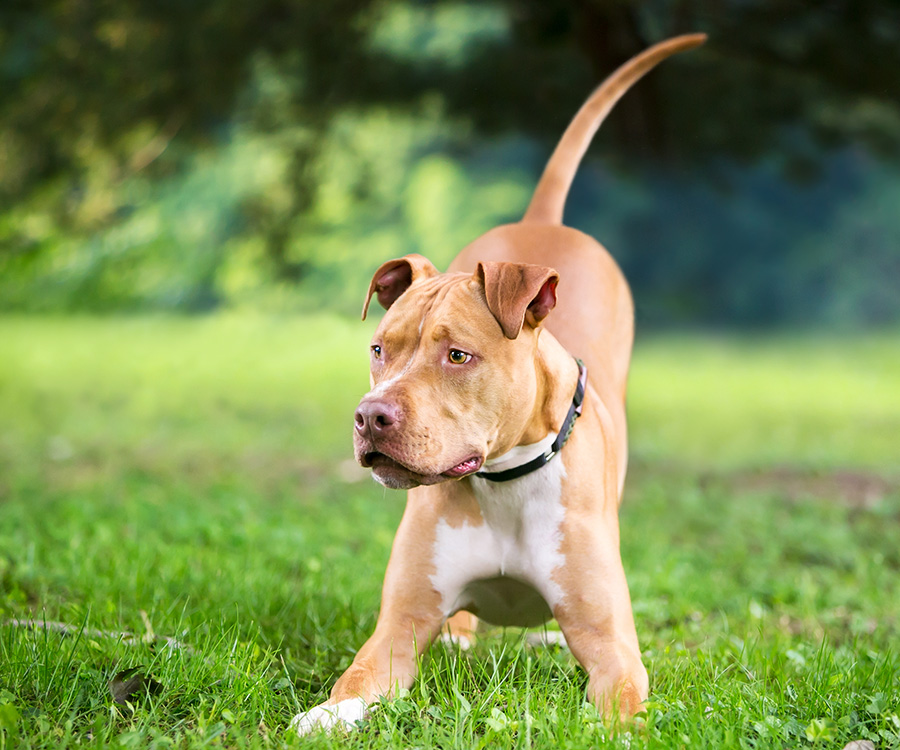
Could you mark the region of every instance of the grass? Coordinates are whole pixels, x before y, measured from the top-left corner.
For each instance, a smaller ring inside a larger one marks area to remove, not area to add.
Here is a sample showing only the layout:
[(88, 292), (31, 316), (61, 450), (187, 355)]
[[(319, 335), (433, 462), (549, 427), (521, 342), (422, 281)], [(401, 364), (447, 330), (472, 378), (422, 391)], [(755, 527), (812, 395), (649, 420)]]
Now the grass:
[[(583, 702), (585, 677), (566, 650), (529, 647), (517, 631), (489, 630), (470, 653), (438, 645), (422, 663), (422, 677), (407, 695), (377, 708), (363, 731), (352, 736), (292, 738), (286, 726), (296, 711), (320, 702), (374, 625), (383, 573), (404, 496), (377, 488), (348, 462), (350, 414), (365, 386), (368, 325), (338, 320), (226, 316), (203, 319), (0, 318), (0, 621), (27, 618), (67, 623), (71, 633), (0, 625), (0, 748), (89, 747), (432, 747), (841, 747), (851, 739), (871, 739), (877, 747), (900, 747), (900, 460), (900, 337), (735, 339), (687, 336), (644, 340), (636, 353), (630, 394), (632, 467), (622, 513), (622, 548), (652, 692), (646, 711), (627, 731), (614, 732)], [(159, 687), (124, 706), (114, 703), (108, 686), (117, 674), (135, 666)], [(176, 637), (184, 648), (170, 648), (154, 634)], [(130, 641), (97, 633), (135, 633)]]

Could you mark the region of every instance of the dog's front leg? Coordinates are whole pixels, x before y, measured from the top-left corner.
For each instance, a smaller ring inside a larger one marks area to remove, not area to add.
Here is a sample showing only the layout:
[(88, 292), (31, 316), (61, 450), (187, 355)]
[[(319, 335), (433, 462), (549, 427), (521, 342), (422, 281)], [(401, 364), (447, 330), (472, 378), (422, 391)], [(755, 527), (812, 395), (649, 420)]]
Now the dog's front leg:
[(291, 725), (302, 735), (317, 729), (352, 728), (365, 717), (367, 707), (383, 696), (392, 697), (399, 688), (410, 688), (416, 676), (418, 657), (426, 650), (439, 633), (444, 620), (438, 593), (433, 588), (430, 577), (430, 550), (428, 536), (409, 504), (393, 546), (385, 578), (382, 596), (382, 606), (374, 633), (359, 650), (352, 664), (337, 681), (328, 701), (294, 717)]
[(641, 659), (626, 579), (619, 555), (617, 529), (605, 524), (605, 531), (598, 531), (598, 519), (592, 518), (568, 524), (573, 533), (569, 538), (572, 551), (578, 550), (554, 576), (562, 585), (563, 597), (553, 611), (573, 654), (589, 675), (588, 697), (605, 716), (617, 713), (622, 718), (629, 718), (641, 710), (641, 704), (648, 696), (648, 676)]

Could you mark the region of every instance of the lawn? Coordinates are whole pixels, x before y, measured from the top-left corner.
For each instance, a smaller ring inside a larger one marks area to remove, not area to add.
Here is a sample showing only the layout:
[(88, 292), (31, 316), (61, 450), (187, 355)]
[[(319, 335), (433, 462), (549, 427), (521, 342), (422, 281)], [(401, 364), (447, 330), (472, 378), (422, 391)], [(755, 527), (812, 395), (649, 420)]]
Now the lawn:
[[(321, 747), (841, 747), (852, 739), (869, 739), (879, 748), (900, 744), (900, 336), (738, 338), (683, 335), (644, 339), (637, 348), (630, 387), (632, 465), (622, 512), (622, 550), (651, 684), (650, 702), (632, 725), (612, 731), (583, 700), (585, 677), (566, 649), (530, 647), (518, 631), (487, 630), (470, 653), (438, 645), (422, 663), (422, 676), (407, 696), (378, 706), (361, 732), (351, 736), (292, 738), (286, 725), (297, 711), (320, 702), (374, 625), (384, 567), (405, 496), (379, 488), (349, 461), (352, 408), (367, 386), (366, 359), (371, 325), (337, 319), (226, 315), (203, 318), (0, 318), (0, 747), (262, 747), (290, 745)], [(115, 702), (112, 692), (128, 669), (145, 687)], [(27, 626), (25, 620), (64, 624), (68, 630)]]

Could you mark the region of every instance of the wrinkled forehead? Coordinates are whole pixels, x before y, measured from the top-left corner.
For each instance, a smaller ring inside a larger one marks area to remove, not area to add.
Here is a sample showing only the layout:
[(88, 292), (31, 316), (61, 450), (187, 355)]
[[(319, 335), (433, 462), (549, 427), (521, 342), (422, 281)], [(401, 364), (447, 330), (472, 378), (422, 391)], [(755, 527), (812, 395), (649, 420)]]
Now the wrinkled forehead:
[(379, 326), (376, 335), (385, 338), (419, 338), (426, 333), (440, 337), (458, 334), (475, 336), (487, 328), (501, 330), (487, 306), (483, 286), (472, 275), (464, 273), (448, 273), (429, 278), (413, 285), (401, 295), (386, 313)]

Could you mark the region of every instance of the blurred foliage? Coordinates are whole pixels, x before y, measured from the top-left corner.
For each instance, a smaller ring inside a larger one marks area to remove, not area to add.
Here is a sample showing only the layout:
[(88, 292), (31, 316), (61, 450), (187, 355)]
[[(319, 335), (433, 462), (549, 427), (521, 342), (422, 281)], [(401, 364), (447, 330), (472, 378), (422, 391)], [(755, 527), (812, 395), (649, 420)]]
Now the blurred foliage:
[(900, 215), (896, 210), (900, 196), (900, 5), (889, 0), (842, 0), (817, 7), (730, 1), (497, 0), (489, 3), (447, 2), (265, 0), (261, 2), (124, 0), (113, 2), (10, 0), (0, 10), (0, 310), (206, 310), (220, 305), (357, 311), (371, 270), (386, 258), (421, 251), (441, 266), (482, 231), (520, 216), (548, 152), (587, 93), (618, 64), (663, 36), (697, 29), (711, 33), (710, 45), (667, 64), (639, 85), (613, 113), (572, 193), (566, 221), (598, 237), (622, 263), (635, 289), (640, 317), (650, 323), (777, 324), (877, 324), (900, 320)]

